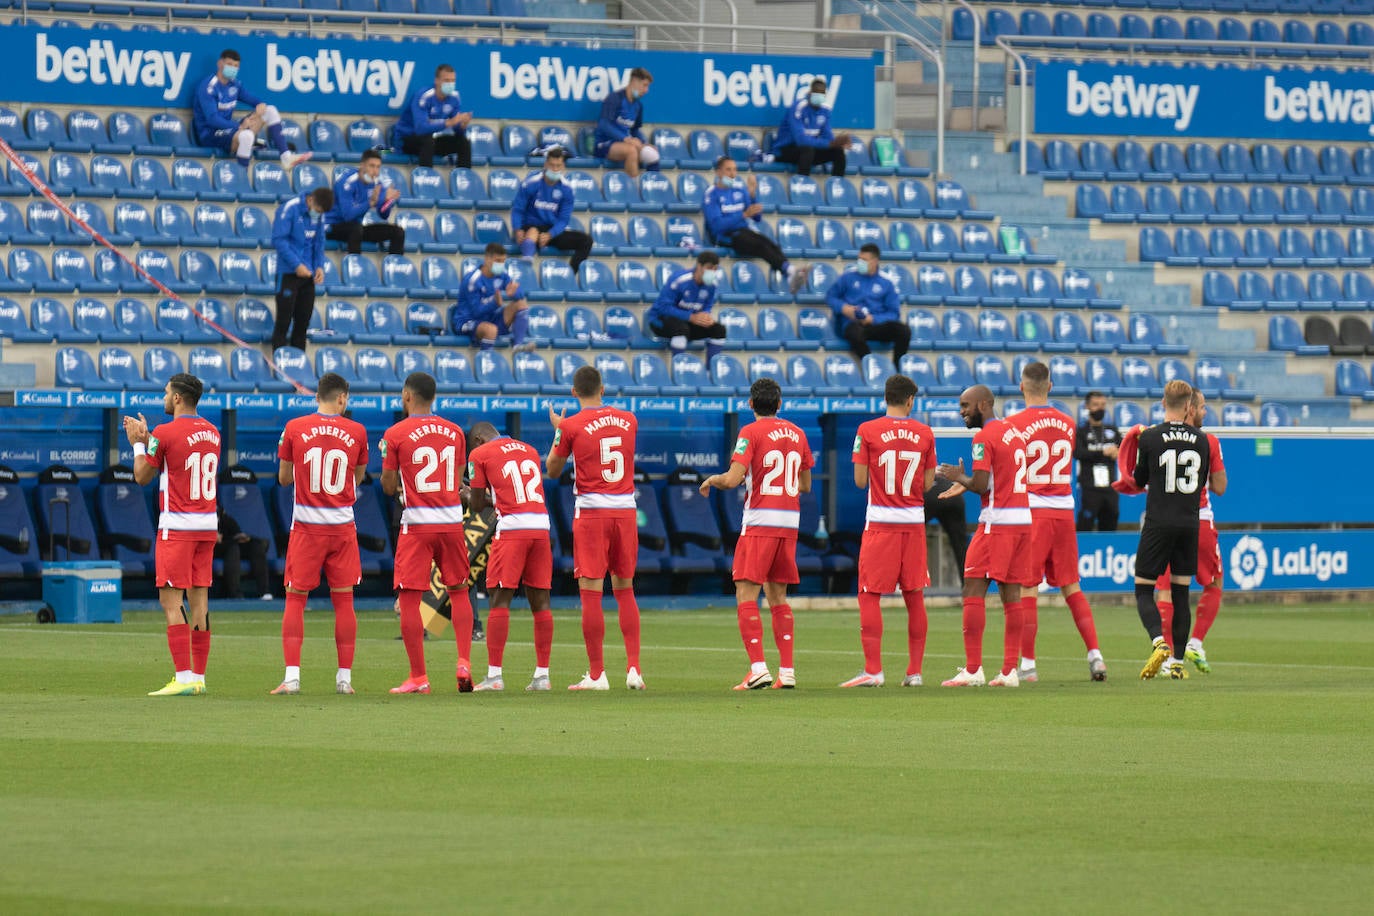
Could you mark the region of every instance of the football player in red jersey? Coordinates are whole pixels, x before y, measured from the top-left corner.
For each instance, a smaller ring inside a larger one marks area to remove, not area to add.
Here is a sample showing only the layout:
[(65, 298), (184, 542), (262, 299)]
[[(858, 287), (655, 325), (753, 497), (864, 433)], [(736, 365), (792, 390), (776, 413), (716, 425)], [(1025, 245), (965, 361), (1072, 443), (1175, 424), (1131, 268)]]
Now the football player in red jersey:
[(859, 560), (858, 604), (865, 669), (840, 687), (878, 687), (884, 684), (881, 651), (883, 626), (881, 596), (901, 589), (908, 616), (908, 664), (902, 686), (920, 686), (928, 623), (923, 590), (930, 584), (925, 535), (924, 492), (933, 486), (936, 468), (935, 438), (930, 426), (911, 416), (918, 388), (906, 375), (894, 375), (885, 380), (886, 415), (860, 424), (853, 445), (854, 482), (861, 489), (867, 489), (868, 502)]
[[(1022, 632), (1021, 587), (1030, 583), (1029, 551), (1031, 516), (1027, 494), (1025, 438), (1018, 427), (994, 415), (995, 400), (991, 391), (985, 385), (974, 385), (960, 395), (960, 411), (968, 428), (978, 429), (972, 440), (973, 475), (965, 474), (961, 461), (955, 465), (941, 464), (936, 472), (955, 484), (939, 498), (953, 498), (968, 490), (982, 495), (982, 511), (966, 557), (963, 590), (963, 630), (967, 664), (942, 686), (1019, 686), (1017, 668)], [(1005, 615), (1004, 658), (1000, 673), (988, 682), (982, 670), (982, 643), (986, 620), (985, 597), (990, 582), (996, 580)]]
[(430, 693), (425, 664), (420, 598), (430, 588), (431, 568), (436, 565), (449, 594), (458, 653), (456, 676), (459, 692), (473, 691), (470, 667), (473, 615), (466, 585), (469, 574), (469, 559), (463, 531), (463, 514), (460, 489), (466, 458), (465, 435), (458, 425), (431, 412), (436, 393), (436, 379), (421, 371), (408, 375), (402, 393), (402, 406), (408, 417), (389, 428), (382, 439), (382, 488), (387, 495), (401, 494), (404, 504), (395, 557), (394, 586), (398, 592), (402, 634), (410, 665), (410, 676), (391, 693)]
[[(1026, 434), (1026, 479), (1032, 518), (1030, 569), (1033, 580), (1038, 574), (1051, 586), (1061, 590), (1086, 649), (1091, 680), (1101, 681), (1106, 679), (1106, 666), (1099, 648), (1091, 607), (1079, 584), (1077, 545), (1071, 470), (1076, 431), (1074, 419), (1049, 405), (1051, 382), (1048, 365), (1034, 360), (1023, 368), (1020, 386), (1027, 407), (1008, 419)], [(1037, 582), (1024, 589), (1022, 601), (1023, 626), (1019, 680), (1025, 684), (1038, 681), (1035, 659), (1035, 643), (1038, 627)]]
[(308, 593), (319, 584), (322, 571), (329, 585), (334, 614), (337, 662), (336, 693), (352, 695), (351, 674), (357, 629), (352, 590), (361, 582), (361, 568), (354, 512), (356, 485), (363, 480), (368, 459), (367, 432), (361, 424), (342, 415), (348, 408), (350, 385), (341, 375), (332, 372), (321, 375), (316, 389), (317, 411), (311, 415), (295, 418), (287, 422), (278, 446), (279, 467), (278, 482), (283, 486), (294, 486), (292, 525), (285, 558), (285, 608), (282, 625), (282, 641), (286, 669), (282, 683), (270, 693), (289, 696), (300, 692), (301, 650)]
[[(155, 559), (159, 600), (167, 621), (167, 639), (175, 670), (175, 679), (149, 696), (184, 696), (205, 694), (205, 674), (210, 647), (208, 589), (212, 582), (213, 551), (217, 533), (217, 484), (221, 439), (219, 429), (196, 413), (203, 390), (202, 382), (193, 375), (178, 372), (169, 379), (164, 390), (164, 409), (173, 419), (149, 431), (144, 416), (123, 418), (124, 431), (134, 450), (134, 479), (143, 486), (159, 476), (159, 528)], [(182, 610), (183, 592), (191, 614), (189, 624)]]
[(588, 673), (570, 690), (609, 690), (604, 664), (605, 623), (602, 607), (604, 580), (609, 570), (627, 656), (626, 687), (633, 690), (645, 689), (640, 670), (640, 616), (633, 588), (638, 548), (638, 534), (634, 466), (637, 419), (628, 412), (603, 404), (604, 386), (599, 370), (587, 365), (574, 371), (573, 390), (581, 409), (570, 418), (548, 411), (556, 435), (545, 462), (549, 478), (558, 479), (570, 456), (574, 463), (575, 510), (573, 523), (574, 575), (578, 580), (582, 611), (582, 628), (589, 661)]
[[(781, 405), (781, 388), (775, 380), (764, 377), (752, 382), (749, 403), (756, 419), (740, 430), (727, 472), (706, 477), (699, 489), (704, 497), (712, 488), (734, 489), (744, 482), (747, 494), (740, 536), (734, 552), (732, 576), (735, 583), (739, 627), (752, 670), (734, 690), (795, 687), (793, 616), (787, 600), (787, 585), (800, 582), (796, 562), (797, 529), (800, 517), (800, 493), (810, 492), (814, 459), (804, 432), (792, 422), (776, 417)], [(768, 599), (774, 637), (779, 653), (779, 676), (775, 683), (766, 665), (762, 640), (763, 632), (757, 601), (761, 588)]]
[(540, 455), (530, 444), (500, 434), (490, 422), (480, 421), (468, 433), (470, 481), (466, 505), (476, 512), (493, 503), (499, 516), (486, 570), (486, 582), (492, 596), (486, 631), (486, 644), (489, 660), (487, 677), (474, 688), (478, 691), (504, 691), (503, 656), (509, 631), (510, 603), (523, 584), (533, 615), (536, 667), (527, 691), (550, 690), (549, 670), (553, 631), (550, 595), (553, 563), (550, 539), (550, 523), (544, 491)]

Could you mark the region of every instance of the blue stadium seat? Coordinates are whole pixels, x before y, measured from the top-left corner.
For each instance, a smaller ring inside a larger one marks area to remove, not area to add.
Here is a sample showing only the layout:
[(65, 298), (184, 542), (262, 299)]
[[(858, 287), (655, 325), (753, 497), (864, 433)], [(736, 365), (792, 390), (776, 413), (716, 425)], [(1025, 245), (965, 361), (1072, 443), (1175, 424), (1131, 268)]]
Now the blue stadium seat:
[(793, 174), (790, 178), (787, 185), (790, 202), (779, 206), (779, 212), (784, 214), (801, 215), (809, 215), (816, 212), (823, 204), (820, 187), (815, 180), (808, 176)]
[(76, 195), (88, 197), (110, 196), (109, 192), (103, 191), (91, 184), (84, 162), (72, 153), (57, 153), (50, 158), (48, 173), (50, 186), (55, 193), (63, 196)]
[(726, 154), (740, 163), (745, 163), (750, 161), (754, 153), (761, 150), (757, 137), (749, 132), (741, 130), (733, 130), (728, 132), (724, 140)]
[(728, 390), (730, 394), (741, 395), (747, 393), (751, 382), (746, 370), (734, 356), (724, 353), (716, 355), (710, 362), (708, 369), (710, 384), (714, 387)]

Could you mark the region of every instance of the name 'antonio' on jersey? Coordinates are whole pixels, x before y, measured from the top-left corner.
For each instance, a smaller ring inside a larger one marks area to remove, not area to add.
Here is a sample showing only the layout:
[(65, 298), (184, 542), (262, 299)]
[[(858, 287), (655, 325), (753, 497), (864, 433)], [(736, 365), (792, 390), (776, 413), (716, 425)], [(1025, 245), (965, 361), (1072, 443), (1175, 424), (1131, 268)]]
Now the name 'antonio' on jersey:
[(1202, 492), (1210, 474), (1210, 445), (1204, 432), (1181, 422), (1165, 422), (1145, 430), (1140, 434), (1134, 478), (1138, 486), (1147, 487), (1146, 522), (1163, 526), (1190, 528), (1197, 526)]
[(800, 475), (802, 470), (813, 468), (814, 459), (805, 435), (795, 424), (777, 417), (765, 417), (748, 424), (741, 430), (731, 457), (732, 463), (744, 464), (747, 496), (742, 522), (741, 535), (755, 530), (760, 534), (796, 538), (800, 517)]
[(853, 448), (853, 464), (869, 467), (868, 502), (865, 528), (925, 524), (924, 487), (925, 471), (937, 465), (934, 433), (929, 426), (915, 418), (882, 416), (859, 425)]

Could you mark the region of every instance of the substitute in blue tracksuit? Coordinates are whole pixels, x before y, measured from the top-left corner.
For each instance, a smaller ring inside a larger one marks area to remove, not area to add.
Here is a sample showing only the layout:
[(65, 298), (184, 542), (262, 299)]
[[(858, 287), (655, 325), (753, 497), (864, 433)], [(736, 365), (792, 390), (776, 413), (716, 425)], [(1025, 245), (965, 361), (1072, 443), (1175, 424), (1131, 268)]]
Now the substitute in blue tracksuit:
[(612, 161), (623, 162), (627, 176), (637, 177), (641, 168), (657, 169), (660, 158), (659, 151), (646, 141), (642, 133), (643, 108), (642, 101), (652, 82), (652, 75), (645, 68), (637, 67), (631, 71), (626, 87), (612, 93), (603, 101), (595, 131), (594, 156)]
[(843, 177), (846, 171), (845, 150), (850, 140), (848, 133), (834, 134), (831, 125), (832, 110), (826, 103), (827, 86), (825, 80), (817, 78), (811, 84), (809, 93), (794, 103), (784, 116), (778, 130), (772, 150), (776, 161), (795, 164), (798, 174), (809, 175), (814, 166), (831, 163), (831, 175)]
[(292, 346), (304, 350), (314, 306), (316, 286), (324, 282), (324, 246), (326, 225), (323, 217), (334, 207), (334, 192), (329, 187), (319, 187), (286, 200), (278, 207), (273, 221), (272, 240), (277, 256), (276, 316), (271, 343), (274, 350), (288, 343)]
[(670, 349), (674, 354), (686, 351), (689, 341), (706, 340), (707, 365), (722, 348), (720, 341), (726, 338), (726, 328), (710, 313), (715, 301), (716, 289), (724, 274), (715, 251), (701, 251), (694, 267), (679, 271), (670, 277), (646, 315), (646, 325), (655, 336), (668, 339)]
[(466, 135), (466, 129), (472, 118), (472, 113), (461, 110), (461, 100), (456, 90), (456, 76), (454, 68), (448, 64), (441, 64), (436, 68), (433, 88), (423, 90), (412, 96), (393, 128), (393, 144), (405, 153), (417, 156), (419, 166), (432, 167), (435, 155), (454, 156), (458, 167), (470, 168), (472, 163), (471, 144)]
[(894, 364), (909, 350), (911, 330), (902, 319), (900, 297), (891, 281), (879, 273), (880, 251), (877, 245), (870, 243), (862, 246), (854, 270), (842, 273), (827, 291), (827, 301), (836, 316), (839, 333), (849, 344), (851, 351), (860, 359), (870, 353), (869, 340), (892, 342)]
[(589, 255), (593, 244), (589, 234), (568, 229), (575, 202), (574, 189), (563, 181), (566, 161), (565, 152), (559, 147), (552, 147), (546, 152), (544, 168), (530, 175), (522, 181), (512, 202), (511, 227), (523, 257), (532, 257), (538, 249), (549, 247), (572, 252), (569, 264), (574, 273)]
[[(358, 169), (343, 171), (333, 185), (335, 204), (326, 216), (327, 238), (344, 242), (350, 254), (360, 254), (362, 241), (386, 244), (390, 254), (404, 254), (405, 229), (387, 221), (401, 192), (380, 179), (381, 154), (375, 150), (364, 151)], [(370, 211), (376, 213), (376, 221), (364, 222)]]
[[(265, 128), (271, 143), (279, 151), (283, 167), (289, 170), (296, 164), (310, 158), (310, 153), (292, 153), (285, 139), (278, 110), (253, 94), (238, 80), (241, 58), (237, 50), (225, 49), (219, 57), (216, 73), (197, 84), (192, 96), (192, 133), (197, 144), (223, 150), (236, 157), (239, 163), (246, 167), (250, 164), (257, 134)], [(241, 104), (252, 107), (253, 111), (240, 120), (235, 117), (235, 110)]]
[(806, 267), (791, 264), (775, 241), (762, 234), (755, 227), (764, 207), (756, 201), (757, 179), (752, 173), (745, 182), (737, 177), (737, 164), (730, 156), (720, 156), (715, 163), (715, 182), (705, 193), (702, 205), (708, 240), (715, 245), (727, 246), (743, 257), (758, 257), (766, 261), (772, 269), (781, 272), (788, 280), (790, 292), (795, 296), (806, 283)]
[(506, 275), (507, 252), (499, 242), (492, 242), (486, 246), (482, 265), (474, 268), (463, 277), (457, 302), (449, 311), (449, 325), (454, 334), (470, 336), (481, 349), (493, 349), (498, 335), (510, 334), (516, 353), (534, 349), (534, 343), (526, 340), (528, 327), (528, 307), (519, 284)]

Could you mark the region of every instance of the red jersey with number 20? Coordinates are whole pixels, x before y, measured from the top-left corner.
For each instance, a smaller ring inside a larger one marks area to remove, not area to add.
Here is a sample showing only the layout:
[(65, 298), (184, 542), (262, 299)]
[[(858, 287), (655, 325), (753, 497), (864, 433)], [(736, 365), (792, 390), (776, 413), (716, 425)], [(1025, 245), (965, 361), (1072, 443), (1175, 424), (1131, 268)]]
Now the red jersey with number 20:
[(213, 424), (198, 415), (177, 417), (152, 429), (146, 460), (160, 471), (160, 512), (158, 524), (161, 540), (216, 540), (218, 528), (217, 505), (217, 481), (220, 453), (220, 432)]
[(387, 430), (382, 440), (383, 470), (398, 471), (405, 506), (401, 517), (401, 532), (406, 534), (412, 526), (427, 532), (463, 531), (463, 518), (460, 491), (462, 473), (466, 463), (465, 433), (456, 424), (435, 415), (410, 416)]
[(500, 437), (475, 448), (470, 455), (470, 487), (490, 491), (499, 517), (495, 531), (502, 539), (548, 539), (549, 521), (543, 483), (543, 467), (538, 452), (527, 443), (508, 437)]
[(973, 469), (990, 471), (989, 489), (981, 496), (982, 508), (978, 521), (990, 533), (995, 526), (1025, 526), (1031, 523), (1026, 477), (1026, 457), (1024, 433), (1006, 419), (994, 418), (986, 423), (974, 436), (972, 441)]
[(937, 465), (934, 433), (928, 425), (914, 418), (882, 416), (859, 425), (853, 448), (853, 464), (869, 467), (868, 502), (865, 528), (903, 527), (924, 524), (924, 489), (925, 471)]
[(279, 443), (278, 458), (292, 464), (294, 480), (294, 505), (291, 530), (316, 531), (333, 534), (343, 528), (353, 529), (356, 497), (354, 469), (368, 462), (368, 448), (365, 428), (359, 423), (344, 416), (317, 414), (288, 420)]
[(1074, 503), (1072, 493), (1072, 463), (1076, 432), (1075, 422), (1064, 413), (1048, 405), (1035, 405), (1027, 407), (1007, 420), (1025, 433), (1026, 479), (1029, 504), (1032, 510), (1074, 511)]
[(609, 406), (588, 407), (563, 420), (556, 431), (553, 446), (554, 453), (566, 458), (570, 456), (574, 464), (575, 512), (579, 515), (586, 511), (610, 511), (634, 513), (636, 508), (634, 471), (637, 419), (631, 413)]
[(777, 537), (796, 537), (800, 518), (800, 471), (813, 467), (814, 460), (805, 435), (794, 423), (775, 417), (766, 417), (747, 424), (740, 432), (730, 460), (746, 467), (745, 482), (747, 497), (743, 514), (741, 534), (755, 533)]

